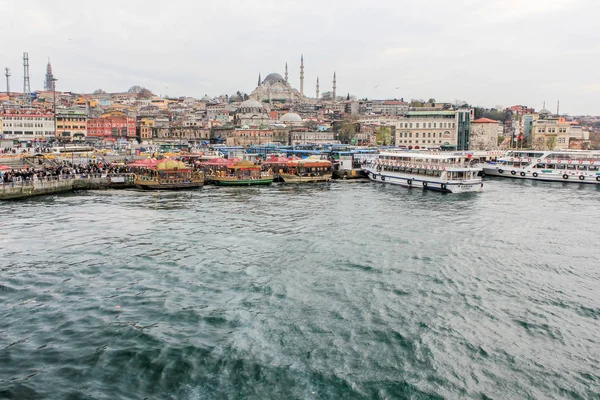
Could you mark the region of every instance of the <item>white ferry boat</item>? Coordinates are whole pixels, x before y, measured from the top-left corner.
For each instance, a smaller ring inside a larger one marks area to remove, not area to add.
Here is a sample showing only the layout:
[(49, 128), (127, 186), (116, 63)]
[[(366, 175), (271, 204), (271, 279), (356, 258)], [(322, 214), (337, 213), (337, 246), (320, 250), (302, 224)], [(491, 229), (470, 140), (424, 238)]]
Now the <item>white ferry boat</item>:
[(510, 151), (493, 163), (487, 163), (482, 167), (486, 175), (536, 180), (570, 182), (594, 184), (600, 183), (600, 151), (567, 150), (539, 151), (524, 150), (522, 151)]
[(362, 168), (367, 174), (370, 180), (378, 182), (396, 184), (411, 188), (418, 188), (453, 193), (478, 192), (483, 190), (483, 186), (481, 174), (481, 167), (474, 165), (475, 161), (468, 152), (430, 152), (408, 151), (383, 151), (375, 158), (365, 161)]

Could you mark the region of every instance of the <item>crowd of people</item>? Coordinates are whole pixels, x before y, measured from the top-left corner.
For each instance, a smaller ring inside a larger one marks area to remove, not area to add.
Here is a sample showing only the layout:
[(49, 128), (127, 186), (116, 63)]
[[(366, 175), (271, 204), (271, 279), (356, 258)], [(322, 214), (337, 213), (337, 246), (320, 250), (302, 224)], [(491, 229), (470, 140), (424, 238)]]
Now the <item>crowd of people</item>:
[(78, 177), (81, 178), (98, 177), (115, 174), (125, 174), (130, 172), (128, 167), (116, 165), (96, 163), (80, 164), (76, 164), (68, 162), (64, 162), (60, 165), (56, 166), (45, 166), (40, 169), (35, 169), (27, 167), (23, 169), (13, 169), (4, 171), (0, 171), (0, 182), (7, 184), (17, 182), (27, 182), (47, 180), (66, 179)]

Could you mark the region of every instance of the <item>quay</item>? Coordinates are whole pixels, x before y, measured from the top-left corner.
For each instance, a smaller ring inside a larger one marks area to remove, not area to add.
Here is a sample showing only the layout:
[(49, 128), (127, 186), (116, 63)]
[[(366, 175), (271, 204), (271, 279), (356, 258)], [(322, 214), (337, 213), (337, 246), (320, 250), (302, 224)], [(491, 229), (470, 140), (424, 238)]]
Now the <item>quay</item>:
[(133, 188), (133, 174), (120, 174), (118, 175), (69, 176), (64, 178), (59, 178), (36, 180), (18, 181), (4, 184), (0, 184), (0, 200), (15, 200), (27, 198), (35, 196), (53, 194), (72, 191), (83, 190), (95, 190), (125, 188)]

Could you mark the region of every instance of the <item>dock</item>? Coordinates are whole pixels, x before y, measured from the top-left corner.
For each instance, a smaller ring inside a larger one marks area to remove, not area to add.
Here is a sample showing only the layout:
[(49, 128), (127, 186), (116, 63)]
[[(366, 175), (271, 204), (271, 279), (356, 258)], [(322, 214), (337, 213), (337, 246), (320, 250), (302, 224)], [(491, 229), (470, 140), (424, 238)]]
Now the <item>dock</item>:
[(61, 178), (57, 178), (28, 181), (19, 181), (0, 184), (0, 200), (17, 200), (42, 195), (54, 194), (79, 190), (94, 190), (114, 188), (129, 188), (133, 187), (133, 174), (121, 174), (123, 175), (95, 176), (72, 176)]

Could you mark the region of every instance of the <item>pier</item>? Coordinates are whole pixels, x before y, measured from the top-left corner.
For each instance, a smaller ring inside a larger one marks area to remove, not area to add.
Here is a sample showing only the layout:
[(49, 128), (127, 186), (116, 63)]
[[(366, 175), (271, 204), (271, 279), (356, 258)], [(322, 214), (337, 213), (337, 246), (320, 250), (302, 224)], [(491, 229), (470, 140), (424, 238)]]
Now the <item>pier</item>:
[(0, 184), (0, 200), (14, 200), (27, 198), (35, 196), (53, 194), (78, 190), (94, 190), (114, 188), (128, 188), (133, 187), (133, 174), (122, 174), (118, 175), (71, 176), (58, 178), (35, 180), (18, 181), (4, 184)]

